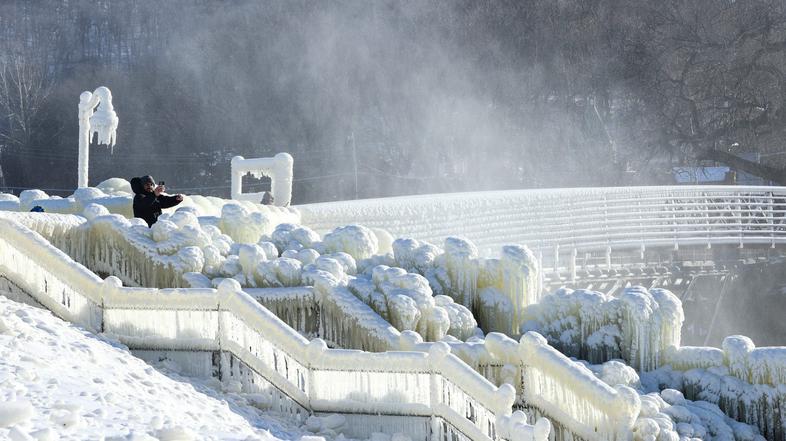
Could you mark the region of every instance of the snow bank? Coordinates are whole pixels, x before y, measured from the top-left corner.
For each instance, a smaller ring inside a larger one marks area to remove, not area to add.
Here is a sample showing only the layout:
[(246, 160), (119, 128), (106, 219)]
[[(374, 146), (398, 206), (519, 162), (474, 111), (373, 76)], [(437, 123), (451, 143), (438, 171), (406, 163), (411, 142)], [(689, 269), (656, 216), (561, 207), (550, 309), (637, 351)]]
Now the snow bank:
[(175, 374), (164, 375), (132, 355), (116, 341), (90, 335), (52, 316), (49, 312), (12, 302), (0, 295), (0, 320), (8, 326), (0, 335), (0, 378), (4, 379), (0, 392), (0, 438), (15, 440), (98, 439), (109, 438), (186, 439), (172, 436), (191, 433), (191, 438), (210, 440), (262, 440), (293, 439), (302, 432), (295, 427), (287, 427), (249, 404), (245, 394), (221, 394), (201, 382), (193, 381)]

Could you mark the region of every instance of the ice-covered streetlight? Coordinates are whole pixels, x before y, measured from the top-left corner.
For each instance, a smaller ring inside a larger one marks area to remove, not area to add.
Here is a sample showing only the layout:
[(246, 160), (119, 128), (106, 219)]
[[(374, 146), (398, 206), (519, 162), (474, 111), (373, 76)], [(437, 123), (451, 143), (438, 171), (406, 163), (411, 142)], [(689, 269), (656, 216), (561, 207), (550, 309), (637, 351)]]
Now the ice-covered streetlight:
[(97, 143), (107, 145), (111, 147), (115, 145), (117, 128), (119, 120), (113, 108), (111, 91), (106, 87), (101, 86), (92, 93), (87, 90), (80, 95), (79, 110), (79, 137), (78, 188), (88, 187), (89, 146), (92, 140), (94, 131), (97, 135)]

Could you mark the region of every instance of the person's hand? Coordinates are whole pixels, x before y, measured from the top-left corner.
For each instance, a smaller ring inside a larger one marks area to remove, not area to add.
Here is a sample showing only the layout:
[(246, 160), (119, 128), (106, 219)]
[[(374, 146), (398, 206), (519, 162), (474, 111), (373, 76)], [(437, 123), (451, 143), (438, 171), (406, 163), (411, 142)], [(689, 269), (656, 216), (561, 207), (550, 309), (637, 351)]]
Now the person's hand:
[(163, 193), (164, 193), (166, 188), (165, 187), (164, 185), (158, 185), (154, 190), (154, 192), (155, 196), (159, 196)]
[(175, 197), (178, 202), (182, 202), (184, 198), (182, 194), (177, 194)]

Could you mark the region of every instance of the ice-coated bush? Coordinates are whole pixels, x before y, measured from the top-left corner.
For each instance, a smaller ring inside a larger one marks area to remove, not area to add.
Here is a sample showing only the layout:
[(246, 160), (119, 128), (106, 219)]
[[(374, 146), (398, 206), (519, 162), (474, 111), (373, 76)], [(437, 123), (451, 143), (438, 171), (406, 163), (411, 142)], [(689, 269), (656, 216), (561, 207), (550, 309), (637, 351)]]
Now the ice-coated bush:
[(282, 287), (301, 286), (302, 282), (301, 273), (303, 268), (301, 262), (295, 259), (283, 257), (259, 263), (254, 274), (254, 279), (258, 287)]
[(476, 333), (476, 322), (467, 308), (454, 303), (451, 299), (444, 296), (434, 296), (426, 279), (419, 274), (409, 273), (402, 268), (380, 265), (355, 278), (350, 278), (348, 285), (349, 291), (400, 330), (412, 330), (417, 332), (429, 341), (440, 341), (448, 335), (460, 339), (469, 338)]
[(228, 203), (222, 206), (219, 227), (222, 232), (230, 236), (235, 242), (242, 243), (257, 243), (263, 235), (271, 231), (273, 227), (271, 220), (263, 213), (256, 211), (252, 212), (248, 209), (239, 203)]
[(326, 252), (331, 253), (340, 252), (344, 252), (350, 255), (356, 260), (369, 258), (378, 253), (378, 243), (376, 234), (370, 229), (360, 225), (347, 225), (349, 226), (339, 227), (332, 232), (325, 235), (323, 242)]
[(99, 216), (108, 215), (109, 213), (108, 209), (101, 205), (91, 203), (86, 206), (85, 207), (82, 214), (88, 221), (92, 221)]

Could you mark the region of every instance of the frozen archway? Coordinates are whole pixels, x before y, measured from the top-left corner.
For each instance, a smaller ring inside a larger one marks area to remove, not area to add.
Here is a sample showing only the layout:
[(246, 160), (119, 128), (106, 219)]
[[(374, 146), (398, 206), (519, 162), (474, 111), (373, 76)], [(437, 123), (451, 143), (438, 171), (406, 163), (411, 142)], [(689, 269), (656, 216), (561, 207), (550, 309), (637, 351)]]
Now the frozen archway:
[(245, 200), (259, 204), (262, 199), (264, 192), (242, 193), (242, 177), (249, 172), (255, 177), (268, 176), (271, 180), (271, 192), (274, 198), (274, 205), (281, 206), (288, 206), (291, 201), (293, 173), (293, 157), (287, 153), (279, 153), (271, 158), (256, 158), (246, 159), (241, 156), (234, 156), (231, 161), (231, 198), (235, 200)]

